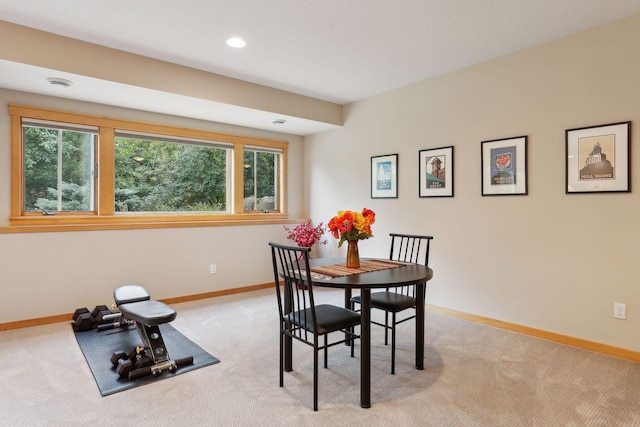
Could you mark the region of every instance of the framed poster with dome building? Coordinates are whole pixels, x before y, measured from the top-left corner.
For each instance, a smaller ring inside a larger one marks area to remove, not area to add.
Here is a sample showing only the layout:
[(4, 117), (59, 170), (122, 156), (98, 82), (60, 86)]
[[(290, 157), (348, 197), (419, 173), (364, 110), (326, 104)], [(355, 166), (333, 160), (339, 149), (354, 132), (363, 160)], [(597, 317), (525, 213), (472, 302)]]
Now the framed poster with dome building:
[(629, 151), (630, 127), (631, 121), (572, 129), (566, 130), (566, 194), (605, 192), (630, 192), (630, 160)]

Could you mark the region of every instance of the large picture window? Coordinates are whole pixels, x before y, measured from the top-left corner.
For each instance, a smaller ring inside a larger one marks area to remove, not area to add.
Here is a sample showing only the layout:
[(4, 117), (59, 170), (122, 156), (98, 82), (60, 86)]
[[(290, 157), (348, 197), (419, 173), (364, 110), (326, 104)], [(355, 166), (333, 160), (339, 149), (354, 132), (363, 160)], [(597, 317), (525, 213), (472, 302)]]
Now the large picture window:
[(115, 212), (153, 212), (192, 211), (228, 212), (229, 162), (232, 144), (226, 144), (169, 139), (150, 136), (144, 137), (120, 132), (116, 132), (115, 143)]
[(120, 228), (188, 226), (251, 221), (286, 219), (286, 199), (285, 195), (287, 142), (224, 134), (193, 129), (189, 129), (10, 105), (9, 109), (12, 123), (12, 198), (10, 222), (12, 226), (48, 226), (47, 229)]

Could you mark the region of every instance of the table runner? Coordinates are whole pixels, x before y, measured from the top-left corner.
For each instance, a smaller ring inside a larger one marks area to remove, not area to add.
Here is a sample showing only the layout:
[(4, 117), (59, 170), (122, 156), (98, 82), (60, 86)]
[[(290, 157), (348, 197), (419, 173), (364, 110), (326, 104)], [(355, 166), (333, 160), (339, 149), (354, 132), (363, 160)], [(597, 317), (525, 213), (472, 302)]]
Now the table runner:
[(360, 262), (360, 268), (350, 268), (346, 267), (346, 263), (340, 263), (331, 265), (314, 267), (310, 268), (311, 272), (319, 275), (326, 276), (330, 278), (339, 277), (369, 272), (400, 267), (408, 264), (406, 263), (387, 260), (366, 260)]

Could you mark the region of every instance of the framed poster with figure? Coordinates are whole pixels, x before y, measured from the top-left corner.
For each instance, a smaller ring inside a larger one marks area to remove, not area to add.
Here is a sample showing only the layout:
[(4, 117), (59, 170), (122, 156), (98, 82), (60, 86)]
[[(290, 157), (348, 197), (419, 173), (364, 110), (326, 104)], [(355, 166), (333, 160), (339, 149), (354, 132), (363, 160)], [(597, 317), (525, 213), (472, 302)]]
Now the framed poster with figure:
[(520, 137), (507, 138), (495, 140), (482, 141), (481, 148), (482, 190), (482, 196), (503, 195), (528, 195), (527, 182), (527, 136), (518, 136)]
[(566, 130), (566, 194), (605, 192), (630, 192), (630, 158), (629, 153), (630, 127), (631, 121)]
[(376, 156), (371, 157), (371, 198), (398, 198), (397, 170), (398, 164), (398, 154), (390, 154), (392, 155)]
[(419, 197), (453, 197), (454, 193), (453, 184), (453, 146), (439, 148), (419, 150)]

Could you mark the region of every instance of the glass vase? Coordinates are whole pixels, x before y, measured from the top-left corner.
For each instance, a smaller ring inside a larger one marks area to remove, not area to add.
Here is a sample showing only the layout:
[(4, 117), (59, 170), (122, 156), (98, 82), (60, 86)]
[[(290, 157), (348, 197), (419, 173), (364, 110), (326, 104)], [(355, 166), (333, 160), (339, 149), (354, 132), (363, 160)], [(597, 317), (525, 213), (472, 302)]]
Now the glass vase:
[(358, 240), (347, 240), (348, 244), (346, 260), (346, 267), (351, 268), (360, 268), (360, 262), (358, 248)]

